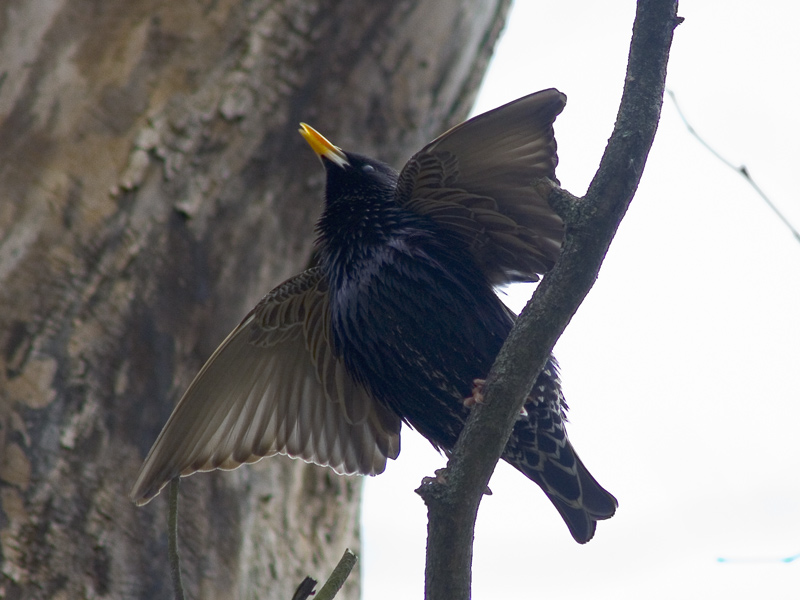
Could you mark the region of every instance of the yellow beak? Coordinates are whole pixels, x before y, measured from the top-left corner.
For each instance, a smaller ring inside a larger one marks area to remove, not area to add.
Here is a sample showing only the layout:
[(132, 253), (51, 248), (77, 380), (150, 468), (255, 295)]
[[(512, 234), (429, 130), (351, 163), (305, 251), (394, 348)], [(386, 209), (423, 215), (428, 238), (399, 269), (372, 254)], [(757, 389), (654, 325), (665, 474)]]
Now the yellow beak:
[(304, 123), (300, 123), (300, 127), (299, 131), (314, 151), (321, 159), (325, 158), (340, 167), (348, 166), (350, 164), (346, 156), (342, 150), (330, 142), (316, 130)]

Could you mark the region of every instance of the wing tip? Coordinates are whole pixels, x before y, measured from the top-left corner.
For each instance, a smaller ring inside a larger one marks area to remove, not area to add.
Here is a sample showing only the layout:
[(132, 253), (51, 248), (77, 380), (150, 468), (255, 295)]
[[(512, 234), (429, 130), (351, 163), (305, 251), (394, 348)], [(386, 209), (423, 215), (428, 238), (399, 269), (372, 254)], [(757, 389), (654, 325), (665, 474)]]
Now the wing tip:
[(128, 495), (129, 499), (137, 506), (140, 507), (146, 505), (157, 496), (166, 484), (166, 482), (158, 486), (154, 485), (151, 483), (146, 484), (139, 480), (134, 485)]

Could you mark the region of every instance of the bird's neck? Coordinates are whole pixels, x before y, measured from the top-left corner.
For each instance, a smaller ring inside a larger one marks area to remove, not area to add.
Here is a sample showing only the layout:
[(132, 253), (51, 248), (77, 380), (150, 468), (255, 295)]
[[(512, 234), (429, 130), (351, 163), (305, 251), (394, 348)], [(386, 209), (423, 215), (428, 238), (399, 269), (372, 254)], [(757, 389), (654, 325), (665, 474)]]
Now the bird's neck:
[(383, 199), (374, 197), (367, 200), (356, 198), (349, 198), (327, 203), (317, 226), (318, 240), (322, 257), (328, 269), (346, 272), (357, 269), (365, 261), (369, 261), (385, 247), (404, 235), (411, 225), (415, 216), (403, 210), (390, 198)]

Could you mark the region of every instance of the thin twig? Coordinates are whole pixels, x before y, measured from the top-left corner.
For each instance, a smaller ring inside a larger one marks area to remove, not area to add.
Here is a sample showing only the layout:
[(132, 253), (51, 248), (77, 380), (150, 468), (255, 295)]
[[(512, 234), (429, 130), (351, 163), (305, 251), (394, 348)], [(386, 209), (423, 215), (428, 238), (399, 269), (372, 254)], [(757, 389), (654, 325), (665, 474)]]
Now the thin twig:
[(168, 506), (168, 553), (175, 600), (184, 600), (185, 596), (181, 578), (180, 561), (178, 549), (178, 517), (179, 477), (176, 477), (170, 481), (169, 491)]
[(336, 595), (347, 579), (358, 560), (356, 555), (347, 548), (342, 557), (326, 582), (316, 595), (316, 600), (332, 600)]
[(700, 136), (694, 128), (688, 121), (680, 107), (675, 94), (672, 90), (667, 90), (679, 116), (690, 134), (694, 136), (705, 148), (724, 164), (742, 176), (751, 186), (768, 206), (792, 233), (796, 240), (800, 243), (800, 233), (788, 220), (753, 179), (745, 165), (737, 166), (725, 158)]

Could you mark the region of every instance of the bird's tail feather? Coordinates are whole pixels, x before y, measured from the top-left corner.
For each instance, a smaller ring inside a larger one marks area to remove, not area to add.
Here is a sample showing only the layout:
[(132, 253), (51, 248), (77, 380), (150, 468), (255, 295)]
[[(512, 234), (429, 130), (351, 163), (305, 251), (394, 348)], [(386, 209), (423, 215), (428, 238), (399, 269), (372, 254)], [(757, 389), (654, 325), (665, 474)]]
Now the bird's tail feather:
[(586, 543), (593, 537), (597, 521), (613, 517), (617, 507), (617, 500), (598, 483), (583, 464), (569, 441), (565, 427), (567, 406), (562, 395), (556, 361), (552, 357), (537, 380), (525, 406), (525, 416), (519, 419), (503, 454), (504, 459), (540, 486), (560, 513), (577, 543)]
[(573, 450), (575, 461), (576, 473), (568, 486), (569, 490), (579, 486), (579, 495), (575, 498), (560, 493), (561, 486), (555, 481), (546, 481), (542, 486), (546, 494), (561, 515), (574, 539), (579, 543), (585, 543), (592, 539), (596, 529), (597, 521), (607, 519), (614, 515), (618, 504), (616, 498), (604, 489), (589, 472)]
[(528, 449), (520, 456), (517, 452), (509, 453), (507, 448), (505, 459), (516, 468), (540, 486), (561, 515), (575, 540), (582, 544), (591, 540), (595, 533), (597, 521), (607, 519), (614, 515), (618, 504), (616, 498), (603, 488), (589, 472), (577, 455), (567, 439), (565, 444), (557, 455), (537, 452), (535, 456), (523, 456), (536, 450)]

